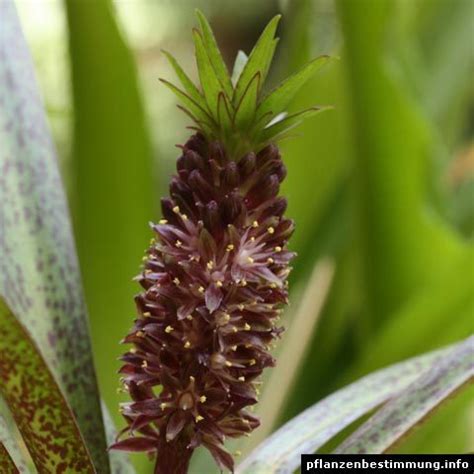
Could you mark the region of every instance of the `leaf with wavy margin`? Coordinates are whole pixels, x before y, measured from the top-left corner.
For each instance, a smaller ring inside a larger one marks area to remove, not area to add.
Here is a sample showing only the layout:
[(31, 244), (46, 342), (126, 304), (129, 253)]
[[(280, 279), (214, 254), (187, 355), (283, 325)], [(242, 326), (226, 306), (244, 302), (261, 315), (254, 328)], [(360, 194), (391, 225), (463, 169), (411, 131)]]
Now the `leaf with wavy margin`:
[(411, 383), (403, 392), (385, 405), (340, 445), (334, 453), (347, 454), (355, 453), (359, 454), (370, 453), (376, 454), (385, 452), (407, 434), (410, 430), (424, 419), (444, 401), (474, 378), (474, 337), (471, 337), (457, 347), (430, 370)]
[(104, 432), (87, 324), (87, 317), (83, 297), (78, 266), (64, 192), (59, 173), (54, 149), (37, 88), (31, 59), (23, 37), (13, 2), (7, 0), (0, 3), (0, 204), (0, 292), (14, 312), (19, 315), (22, 324), (31, 331), (32, 337), (46, 359), (73, 409), (82, 432), (91, 450), (97, 470), (104, 473), (109, 472)]
[(386, 401), (394, 397), (418, 378), (420, 374), (435, 367), (445, 358), (454, 353), (461, 344), (459, 344), (412, 359), (375, 372), (344, 388), (327, 397), (300, 414), (277, 431), (251, 453), (237, 469), (237, 474), (283, 474), (292, 473), (300, 464), (300, 453), (311, 453), (316, 451), (334, 436), (359, 418)]
[(7, 404), (36, 466), (39, 472), (62, 472), (87, 474), (96, 472), (73, 415), (55, 380), (39, 350), (22, 325), (1, 298), (0, 301), (0, 392)]

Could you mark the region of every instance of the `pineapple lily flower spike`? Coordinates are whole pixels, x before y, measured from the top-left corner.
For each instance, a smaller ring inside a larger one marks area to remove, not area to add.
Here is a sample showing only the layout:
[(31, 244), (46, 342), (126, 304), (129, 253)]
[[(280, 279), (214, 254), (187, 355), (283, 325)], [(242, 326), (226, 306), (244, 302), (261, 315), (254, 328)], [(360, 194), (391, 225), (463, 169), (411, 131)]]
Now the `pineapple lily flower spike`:
[(281, 308), (288, 300), (287, 279), (293, 254), (286, 248), (295, 224), (283, 216), (288, 202), (277, 194), (286, 171), (275, 142), (286, 136), (289, 130), (322, 109), (312, 108), (290, 115), (284, 112), (296, 92), (329, 57), (316, 58), (265, 96), (261, 92), (278, 40), (274, 37), (280, 16), (273, 18), (263, 32), (249, 56), (239, 51), (231, 77), (228, 73), (207, 20), (197, 11), (200, 28), (193, 31), (200, 87), (195, 86), (170, 54), (165, 53), (181, 82), (183, 89), (162, 80), (181, 100), (180, 108), (193, 120), (196, 133), (187, 141), (177, 162), (177, 174), (170, 183), (170, 197), (162, 200), (163, 219), (152, 227), (156, 235), (147, 251), (142, 272), (137, 278), (144, 290), (136, 298), (138, 317), (124, 342), (133, 346), (123, 357), (122, 382), (133, 401), (120, 406), (127, 425), (112, 448), (156, 454), (155, 474), (186, 473), (193, 450), (201, 445), (208, 449), (221, 469), (234, 470), (233, 456), (224, 449), (224, 439), (247, 435), (259, 425), (259, 419), (247, 411), (258, 399), (258, 379), (264, 369), (276, 364), (268, 349), (283, 330), (278, 324)]

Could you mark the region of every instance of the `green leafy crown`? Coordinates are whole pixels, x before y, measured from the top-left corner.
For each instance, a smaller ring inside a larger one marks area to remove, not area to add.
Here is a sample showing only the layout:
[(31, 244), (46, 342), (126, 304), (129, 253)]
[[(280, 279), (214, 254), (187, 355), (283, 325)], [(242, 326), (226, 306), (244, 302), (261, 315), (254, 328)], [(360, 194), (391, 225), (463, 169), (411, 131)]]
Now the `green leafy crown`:
[(194, 29), (193, 33), (200, 88), (193, 83), (170, 53), (164, 52), (182, 84), (182, 89), (163, 79), (159, 79), (175, 93), (182, 103), (178, 106), (195, 122), (197, 128), (210, 140), (217, 140), (223, 143), (230, 155), (236, 158), (250, 150), (257, 151), (269, 143), (277, 141), (287, 136), (289, 130), (300, 124), (305, 119), (328, 107), (314, 107), (289, 115), (285, 111), (295, 94), (312, 75), (315, 71), (329, 60), (329, 56), (321, 56), (307, 63), (301, 70), (287, 78), (278, 86), (266, 94), (261, 93), (278, 41), (275, 34), (281, 15), (277, 15), (269, 22), (249, 55), (239, 51), (230, 77), (218, 47), (210, 25), (202, 13), (197, 11), (200, 29)]

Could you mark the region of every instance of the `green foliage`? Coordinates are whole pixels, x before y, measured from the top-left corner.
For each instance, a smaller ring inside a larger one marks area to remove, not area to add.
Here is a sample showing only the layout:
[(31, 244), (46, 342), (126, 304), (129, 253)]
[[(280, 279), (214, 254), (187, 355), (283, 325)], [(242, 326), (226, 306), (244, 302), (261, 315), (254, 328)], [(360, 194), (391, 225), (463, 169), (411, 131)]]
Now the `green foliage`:
[(267, 25), (248, 57), (240, 51), (237, 55), (231, 79), (218, 48), (210, 26), (201, 12), (197, 11), (197, 15), (202, 31), (195, 29), (193, 33), (197, 66), (201, 91), (195, 86), (170, 54), (165, 53), (185, 90), (183, 91), (167, 81), (161, 80), (178, 98), (184, 105), (183, 109), (192, 119), (200, 130), (211, 140), (217, 139), (226, 145), (226, 149), (234, 159), (238, 159), (248, 151), (258, 151), (272, 141), (276, 141), (286, 136), (288, 131), (313, 114), (306, 111), (292, 117), (278, 121), (278, 117), (282, 117), (291, 99), (320, 66), (327, 62), (328, 57), (317, 58), (304, 67), (300, 72), (290, 77), (267, 96), (263, 96), (262, 89), (271, 64), (278, 40), (275, 35), (280, 15), (275, 16)]
[[(382, 452), (389, 446), (389, 442), (375, 446), (369, 435), (374, 432), (386, 434), (385, 441), (391, 441), (403, 431), (394, 422), (389, 430), (383, 431), (386, 419), (403, 409), (409, 409), (413, 416), (394, 416), (394, 420), (404, 424), (404, 429), (413, 427), (428, 410), (438, 404), (469, 379), (473, 377), (472, 358), (474, 354), (471, 338), (454, 346), (409, 360), (373, 373), (354, 383), (338, 391), (306, 410), (277, 431), (253, 451), (238, 468), (237, 473), (268, 474), (276, 471), (291, 472), (299, 466), (301, 453), (310, 453), (316, 451), (339, 432), (364, 415), (389, 400), (362, 428), (364, 436), (354, 435), (340, 448), (339, 452), (356, 452), (351, 450), (361, 438), (364, 442), (357, 446), (365, 452), (378, 453)], [(456, 370), (449, 369), (452, 364)]]
[(39, 472), (56, 472), (63, 470), (71, 473), (92, 473), (96, 472), (72, 413), (44, 359), (24, 328), (3, 301), (0, 298), (0, 393), (7, 403), (29, 451), (35, 465)]
[(97, 367), (100, 374), (101, 393), (110, 407), (116, 407), (120, 399), (117, 393), (117, 358), (122, 350), (118, 344), (130, 325), (134, 314), (133, 296), (136, 290), (130, 280), (139, 272), (138, 263), (150, 238), (148, 222), (156, 217), (156, 199), (153, 193), (153, 177), (151, 148), (134, 65), (130, 51), (121, 37), (109, 1), (101, 0), (97, 2), (65, 1), (68, 22), (75, 120), (74, 125), (74, 142), (71, 170), (73, 181), (72, 208), (87, 302), (90, 314), (96, 352), (109, 355), (97, 358)]
[(474, 337), (471, 337), (437, 360), (433, 366), (409, 385), (352, 434), (335, 452), (340, 454), (361, 453), (380, 453), (385, 452), (394, 445), (441, 404), (474, 378), (473, 358), (474, 354)]
[(104, 473), (108, 472), (108, 462), (99, 400), (87, 326), (87, 318), (67, 208), (55, 155), (35, 81), (33, 69), (12, 2), (0, 2), (0, 15), (2, 19), (0, 78), (0, 140), (2, 144), (0, 151), (0, 220), (1, 224), (0, 255), (0, 292), (32, 336), (51, 366), (54, 375), (68, 398), (83, 434), (90, 447), (95, 464)]

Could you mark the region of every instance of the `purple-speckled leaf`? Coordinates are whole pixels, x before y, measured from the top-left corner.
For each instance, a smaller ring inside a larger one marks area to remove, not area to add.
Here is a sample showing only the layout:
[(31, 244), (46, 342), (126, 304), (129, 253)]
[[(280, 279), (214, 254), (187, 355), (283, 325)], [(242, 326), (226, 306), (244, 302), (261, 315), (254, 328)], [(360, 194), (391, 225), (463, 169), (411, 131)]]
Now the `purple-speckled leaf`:
[(474, 376), (474, 337), (470, 337), (432, 368), (413, 382), (400, 394), (385, 405), (340, 445), (335, 452), (339, 454), (364, 453), (380, 454), (386, 451), (395, 444), (450, 396), (472, 380)]
[(52, 143), (37, 88), (31, 61), (12, 0), (2, 0), (0, 4), (0, 245), (0, 292), (28, 330), (48, 361), (54, 374), (68, 398), (84, 436), (91, 449), (96, 467), (101, 472), (109, 472), (104, 431), (88, 333), (86, 311), (83, 299), (78, 267), (65, 198)]
[(16, 474), (20, 472), (18, 468), (15, 465), (4, 445), (0, 441), (0, 472), (3, 474)]
[(236, 474), (291, 474), (300, 464), (300, 453), (313, 453), (334, 436), (360, 417), (398, 394), (427, 370), (435, 366), (455, 350), (457, 346), (451, 347), (434, 352), (394, 365), (371, 374), (329, 396), (303, 412), (278, 430), (251, 453), (236, 470)]
[(24, 327), (20, 323), (4, 302), (0, 298), (0, 394), (6, 402), (30, 453), (38, 472), (43, 473), (68, 473), (95, 474), (95, 470), (93, 464), (70, 409), (45, 361)]

